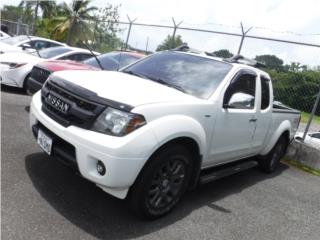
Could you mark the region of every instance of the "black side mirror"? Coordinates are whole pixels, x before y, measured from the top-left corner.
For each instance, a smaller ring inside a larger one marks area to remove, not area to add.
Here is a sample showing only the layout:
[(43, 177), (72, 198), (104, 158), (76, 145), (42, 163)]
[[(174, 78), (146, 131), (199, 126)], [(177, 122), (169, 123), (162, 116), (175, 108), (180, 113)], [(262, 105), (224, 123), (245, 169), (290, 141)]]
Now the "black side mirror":
[(23, 50), (27, 50), (25, 49), (31, 48), (31, 45), (27, 43), (25, 43), (21, 45), (22, 49)]

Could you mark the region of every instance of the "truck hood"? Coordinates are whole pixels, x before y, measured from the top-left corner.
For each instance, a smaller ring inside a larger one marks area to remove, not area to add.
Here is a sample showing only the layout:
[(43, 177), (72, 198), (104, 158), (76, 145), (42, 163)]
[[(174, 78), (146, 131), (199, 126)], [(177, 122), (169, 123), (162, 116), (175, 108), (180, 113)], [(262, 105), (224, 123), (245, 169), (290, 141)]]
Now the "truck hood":
[(101, 70), (99, 69), (89, 65), (76, 62), (68, 60), (52, 60), (50, 61), (45, 61), (38, 64), (37, 63), (37, 67), (44, 68), (49, 71), (52, 72), (60, 71), (65, 70)]
[(197, 98), (170, 87), (157, 83), (153, 81), (141, 78), (121, 72), (103, 71), (88, 71), (84, 70), (82, 71), (67, 71), (55, 72), (52, 77), (57, 79), (61, 78), (98, 94), (98, 96), (135, 107), (141, 105), (153, 103), (170, 102), (193, 101), (202, 101)]

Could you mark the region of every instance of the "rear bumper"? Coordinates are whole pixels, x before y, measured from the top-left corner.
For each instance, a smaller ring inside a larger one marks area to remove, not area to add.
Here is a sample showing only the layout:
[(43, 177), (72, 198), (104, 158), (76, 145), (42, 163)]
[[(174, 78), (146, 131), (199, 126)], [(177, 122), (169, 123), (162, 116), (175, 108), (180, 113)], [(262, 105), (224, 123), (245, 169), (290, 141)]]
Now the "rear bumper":
[[(42, 106), (40, 92), (37, 92), (33, 97), (30, 109), (30, 124), (36, 137), (39, 128), (53, 138), (53, 156), (57, 158), (63, 158), (62, 160), (70, 165), (74, 165), (83, 177), (95, 183), (105, 191), (119, 198), (125, 198), (129, 188), (133, 183), (147, 160), (150, 156), (150, 151), (158, 144), (152, 130), (147, 125), (124, 137), (115, 137), (87, 130), (74, 126), (64, 127), (52, 119), (42, 112), (41, 107)], [(106, 168), (106, 174), (102, 176), (97, 172), (96, 166), (98, 161), (102, 161)], [(63, 147), (67, 144), (67, 148)]]

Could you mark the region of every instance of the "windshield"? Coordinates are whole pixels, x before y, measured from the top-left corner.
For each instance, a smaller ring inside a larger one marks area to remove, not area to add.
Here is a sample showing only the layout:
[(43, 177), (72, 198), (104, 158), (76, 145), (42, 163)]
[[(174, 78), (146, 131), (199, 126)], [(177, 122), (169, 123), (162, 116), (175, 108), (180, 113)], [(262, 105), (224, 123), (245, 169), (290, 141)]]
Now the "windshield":
[[(104, 54), (97, 57), (101, 63), (102, 66), (105, 70), (109, 70), (113, 71), (117, 70), (134, 62), (141, 58), (138, 56), (131, 55), (123, 52), (112, 52), (110, 53)], [(95, 58), (94, 57), (84, 61), (84, 63), (98, 68), (100, 67), (97, 62)]]
[(20, 35), (22, 36), (17, 36), (4, 39), (1, 40), (1, 42), (11, 45), (15, 45), (19, 43), (28, 39), (28, 37), (24, 35)]
[(215, 90), (231, 69), (232, 65), (231, 64), (199, 56), (196, 56), (188, 54), (168, 51), (155, 54), (124, 69), (123, 72), (143, 77), (175, 88), (189, 94), (206, 100)]
[[(66, 53), (72, 51), (72, 49), (67, 47), (50, 47), (52, 48), (47, 48), (39, 51), (41, 58), (43, 58), (47, 59), (52, 58), (61, 54)], [(37, 56), (39, 55), (35, 52), (34, 52), (31, 54)]]

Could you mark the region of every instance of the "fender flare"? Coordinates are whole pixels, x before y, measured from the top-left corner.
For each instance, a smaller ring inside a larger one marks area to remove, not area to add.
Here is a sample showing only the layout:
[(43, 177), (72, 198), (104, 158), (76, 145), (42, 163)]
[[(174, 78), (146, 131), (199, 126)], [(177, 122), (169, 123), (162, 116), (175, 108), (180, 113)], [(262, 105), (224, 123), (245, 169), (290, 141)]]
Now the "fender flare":
[(291, 124), (289, 120), (286, 120), (282, 122), (277, 129), (269, 139), (270, 139), (268, 144), (267, 144), (263, 150), (263, 151), (259, 154), (263, 156), (269, 153), (275, 145), (278, 140), (284, 132), (288, 131), (290, 134)]

